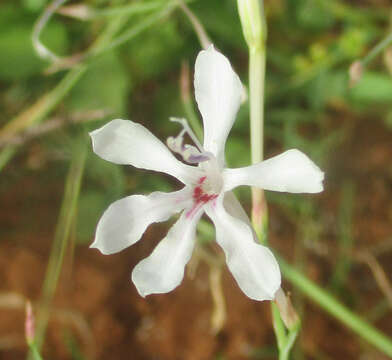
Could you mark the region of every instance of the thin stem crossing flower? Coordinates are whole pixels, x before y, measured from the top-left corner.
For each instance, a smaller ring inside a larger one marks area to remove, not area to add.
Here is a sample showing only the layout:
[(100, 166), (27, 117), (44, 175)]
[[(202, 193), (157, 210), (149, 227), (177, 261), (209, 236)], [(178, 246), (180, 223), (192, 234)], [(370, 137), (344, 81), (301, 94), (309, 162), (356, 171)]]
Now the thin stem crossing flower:
[[(99, 249), (103, 254), (113, 254), (139, 241), (148, 226), (153, 223), (166, 221), (174, 214), (181, 213), (180, 217), (150, 255), (135, 266), (132, 273), (132, 280), (141, 296), (172, 291), (182, 282), (185, 267), (191, 257), (194, 248), (197, 223), (204, 213), (212, 220), (216, 230), (216, 240), (225, 253), (227, 265), (239, 286), (248, 297), (257, 300), (272, 300), (280, 287), (281, 277), (278, 264), (272, 252), (266, 247), (259, 244), (245, 212), (231, 190), (242, 185), (254, 186), (268, 190), (297, 193), (317, 193), (323, 190), (324, 173), (300, 150), (293, 149), (254, 165), (235, 169), (226, 168), (224, 154), (225, 143), (239, 109), (243, 92), (241, 81), (232, 68), (227, 58), (210, 46), (207, 50), (201, 51), (196, 59), (194, 83), (196, 100), (203, 119), (204, 131), (204, 143), (200, 145), (183, 119), (173, 119), (183, 124), (183, 131), (176, 137), (168, 138), (168, 148), (143, 126), (128, 120), (117, 119), (90, 133), (94, 152), (102, 158), (113, 163), (131, 165), (135, 167), (164, 173), (174, 176), (185, 185), (181, 190), (169, 193), (155, 192), (149, 195), (132, 195), (114, 202), (105, 212), (98, 223), (95, 239), (91, 247)], [(195, 146), (183, 144), (185, 132), (193, 139)], [(176, 159), (169, 149), (181, 155), (187, 164)]]

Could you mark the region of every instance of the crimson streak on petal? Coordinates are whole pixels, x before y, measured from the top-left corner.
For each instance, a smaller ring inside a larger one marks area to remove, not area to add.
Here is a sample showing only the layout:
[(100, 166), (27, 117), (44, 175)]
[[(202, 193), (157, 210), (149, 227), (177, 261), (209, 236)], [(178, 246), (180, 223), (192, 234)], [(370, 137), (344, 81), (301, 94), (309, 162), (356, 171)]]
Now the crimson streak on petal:
[(217, 198), (218, 194), (213, 193), (211, 194), (205, 192), (202, 186), (206, 179), (206, 176), (204, 176), (199, 179), (198, 184), (193, 190), (193, 195), (192, 193), (193, 200), (194, 202), (192, 207), (186, 214), (186, 218), (191, 218), (197, 211), (201, 207), (208, 202), (213, 200)]

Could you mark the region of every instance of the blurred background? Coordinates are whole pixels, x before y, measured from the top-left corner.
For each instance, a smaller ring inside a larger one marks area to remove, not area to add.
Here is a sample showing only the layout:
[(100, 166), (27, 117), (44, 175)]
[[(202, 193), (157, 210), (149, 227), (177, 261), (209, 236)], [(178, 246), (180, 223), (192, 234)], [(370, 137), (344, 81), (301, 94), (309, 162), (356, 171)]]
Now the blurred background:
[[(50, 2), (46, 0), (1, 0), (0, 9), (0, 359), (26, 359), (27, 350), (24, 337), (25, 301), (30, 299), (36, 312), (40, 309), (48, 321), (42, 352), (44, 359), (133, 359), (137, 360), (274, 359), (277, 355), (269, 303), (251, 301), (239, 290), (229, 272), (208, 257), (195, 254), (182, 285), (169, 294), (140, 298), (129, 278), (132, 267), (149, 254), (168, 229), (169, 223), (150, 226), (141, 242), (115, 255), (105, 256), (89, 248), (98, 219), (109, 204), (125, 195), (179, 189), (179, 184), (172, 178), (106, 162), (93, 154), (87, 133), (117, 116), (141, 123), (163, 140), (179, 131), (178, 125), (168, 122), (169, 116), (199, 117), (193, 98), (193, 67), (200, 45), (187, 14), (170, 0), (101, 0), (69, 1), (55, 14), (42, 31), (41, 41), (59, 57), (54, 61), (43, 60), (35, 53), (32, 43), (33, 26)], [(267, 158), (294, 146), (308, 154), (326, 173), (325, 191), (319, 195), (266, 194), (269, 208), (269, 240), (271, 249), (383, 332), (392, 336), (392, 289), (389, 281), (392, 267), (392, 48), (385, 47), (378, 55), (368, 61), (358, 82), (350, 85), (348, 70), (353, 62), (363, 58), (391, 32), (392, 4), (387, 0), (265, 0), (268, 31), (265, 126), (265, 153)], [(292, 359), (388, 359), (383, 355), (314, 304), (287, 281), (283, 280), (304, 325), (292, 355)], [(246, 86), (248, 56), (234, 0), (195, 0), (187, 2), (218, 49), (227, 55)], [(230, 168), (250, 164), (248, 103), (243, 104), (226, 146), (226, 157)], [(199, 228), (199, 238), (213, 258), (221, 256), (206, 222)], [(246, 209), (250, 210), (250, 191), (242, 188), (237, 192)]]

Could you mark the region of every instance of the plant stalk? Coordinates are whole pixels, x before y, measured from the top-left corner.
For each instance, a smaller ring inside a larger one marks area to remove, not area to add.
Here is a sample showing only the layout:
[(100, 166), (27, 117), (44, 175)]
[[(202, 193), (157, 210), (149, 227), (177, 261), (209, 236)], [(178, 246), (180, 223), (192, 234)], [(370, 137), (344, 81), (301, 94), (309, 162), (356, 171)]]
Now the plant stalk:
[[(249, 85), (250, 119), (251, 157), (252, 164), (260, 163), (263, 159), (264, 145), (264, 95), (266, 58), (266, 23), (264, 15), (263, 0), (238, 0), (237, 3), (243, 31), (249, 50)], [(264, 245), (267, 241), (268, 216), (266, 203), (263, 190), (258, 188), (252, 188), (252, 224), (260, 242)], [(290, 351), (299, 331), (299, 326), (289, 330), (287, 334), (279, 312), (273, 303), (271, 307), (274, 329), (277, 340), (279, 355), (279, 360), (288, 360)]]

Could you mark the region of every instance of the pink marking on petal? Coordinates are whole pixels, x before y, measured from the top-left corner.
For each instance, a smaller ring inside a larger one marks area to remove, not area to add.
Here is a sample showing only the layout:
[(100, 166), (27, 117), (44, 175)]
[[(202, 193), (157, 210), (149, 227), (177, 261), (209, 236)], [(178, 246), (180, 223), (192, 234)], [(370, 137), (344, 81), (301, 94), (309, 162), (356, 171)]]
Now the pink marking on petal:
[(206, 179), (206, 176), (201, 177), (198, 181), (198, 184), (203, 184)]
[(206, 203), (211, 200), (215, 199), (218, 195), (216, 194), (209, 194), (204, 192), (201, 186), (196, 186), (194, 189), (193, 193), (193, 197), (194, 201), (196, 204), (201, 203), (203, 204)]
[(198, 181), (198, 185), (193, 189), (193, 192), (192, 197), (194, 201), (194, 205), (193, 206), (186, 214), (187, 217), (192, 217), (196, 212), (201, 207), (208, 202), (213, 200), (217, 198), (218, 194), (210, 194), (205, 192), (202, 186), (202, 185), (206, 179), (206, 176), (202, 176)]
[(186, 217), (189, 219), (192, 218), (201, 206), (200, 204), (194, 204), (194, 206), (186, 213)]

